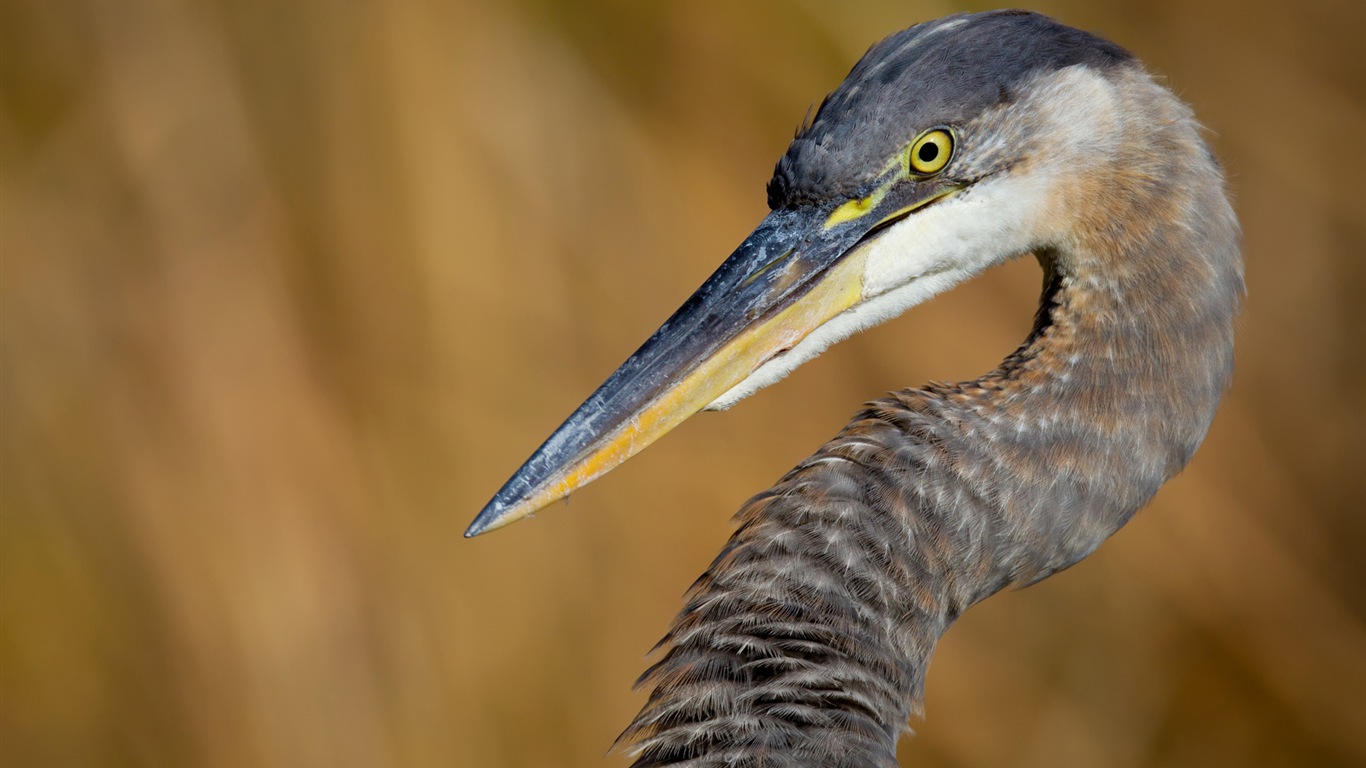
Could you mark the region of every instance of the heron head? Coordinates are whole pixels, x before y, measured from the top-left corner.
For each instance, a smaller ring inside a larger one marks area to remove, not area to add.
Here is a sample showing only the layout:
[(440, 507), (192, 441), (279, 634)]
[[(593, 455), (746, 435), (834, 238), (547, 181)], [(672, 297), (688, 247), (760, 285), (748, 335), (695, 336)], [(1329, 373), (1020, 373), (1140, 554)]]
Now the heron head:
[(1008, 11), (948, 17), (896, 33), (871, 48), (788, 147), (767, 187), (771, 212), (694, 295), (567, 420), (505, 485), (466, 531), (469, 537), (508, 524), (564, 496), (606, 472), (701, 409), (723, 409), (780, 378), (844, 337), (897, 314), (991, 265), (1048, 244), (1067, 233), (1056, 223), (1068, 197), (1059, 194), (1085, 158), (1102, 157), (1112, 110), (1096, 107), (1106, 99), (1106, 77), (1134, 60), (1116, 45), (1034, 13)]

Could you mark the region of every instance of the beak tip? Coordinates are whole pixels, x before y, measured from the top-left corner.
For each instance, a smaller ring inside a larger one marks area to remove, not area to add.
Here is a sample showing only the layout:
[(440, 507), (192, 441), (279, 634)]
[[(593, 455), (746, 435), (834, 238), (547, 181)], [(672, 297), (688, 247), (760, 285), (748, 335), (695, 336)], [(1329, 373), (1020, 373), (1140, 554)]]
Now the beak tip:
[(537, 502), (525, 495), (508, 493), (505, 488), (485, 506), (470, 524), (464, 533), (464, 538), (473, 538), (509, 525), (529, 516), (549, 502)]
[(490, 501), (469, 525), (463, 535), (467, 539), (475, 537), (506, 524), (509, 520), (505, 520), (506, 507), (496, 499)]

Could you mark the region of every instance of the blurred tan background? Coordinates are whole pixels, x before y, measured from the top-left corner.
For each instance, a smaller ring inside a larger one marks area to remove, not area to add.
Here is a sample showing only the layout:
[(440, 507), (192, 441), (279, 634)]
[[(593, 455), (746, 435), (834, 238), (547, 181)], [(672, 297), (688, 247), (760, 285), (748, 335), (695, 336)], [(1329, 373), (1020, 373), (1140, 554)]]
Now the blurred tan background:
[[(459, 537), (471, 517), (539, 442), (700, 283), (765, 213), (763, 186), (801, 116), (885, 33), (975, 5), (938, 2), (337, 1), (3, 1), (0, 31), (0, 324), (3, 472), (0, 501), (0, 758), (9, 766), (624, 766), (610, 744), (644, 699), (630, 687), (690, 583), (728, 537), (730, 513), (841, 427), (864, 399), (931, 379), (968, 379), (991, 367), (1026, 334), (1038, 290), (1037, 266), (1017, 262), (838, 348), (726, 415), (701, 415), (610, 476), (532, 521), (472, 542)], [(1092, 559), (1042, 584), (977, 606), (946, 636), (930, 672), (926, 718), (901, 753), (909, 766), (1366, 766), (1366, 425), (1362, 408), (1366, 370), (1366, 7), (1359, 0), (1057, 3), (1038, 8), (1130, 47), (1197, 109), (1228, 169), (1245, 229), (1249, 290), (1236, 383), (1193, 466)]]

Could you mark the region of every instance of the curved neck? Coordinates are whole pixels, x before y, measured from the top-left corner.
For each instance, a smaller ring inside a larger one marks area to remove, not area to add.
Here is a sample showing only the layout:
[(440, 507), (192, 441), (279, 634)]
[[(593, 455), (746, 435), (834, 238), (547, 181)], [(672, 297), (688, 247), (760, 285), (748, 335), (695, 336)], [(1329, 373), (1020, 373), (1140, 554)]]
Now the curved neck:
[(1158, 123), (1141, 138), (1169, 145), (1160, 169), (1117, 158), (1058, 201), (1059, 211), (1076, 218), (1071, 236), (1038, 253), (1045, 270), (1045, 297), (1032, 335), (998, 369), (976, 381), (909, 390), (870, 404), (838, 436), (741, 511), (735, 536), (689, 594), (687, 606), (665, 639), (666, 654), (641, 680), (654, 688), (649, 702), (623, 736), (640, 745), (636, 766), (752, 764), (775, 766), (895, 767), (895, 743), (920, 700), (925, 672), (938, 636), (968, 607), (1010, 583), (1030, 583), (1078, 561), (1126, 522), (1187, 461), (1203, 437), (1231, 372), (1233, 323), (1243, 289), (1235, 220), (1222, 189), (1220, 173), (1179, 103), (1169, 97), (1160, 105), (1182, 118)]
[[(1161, 167), (1134, 167), (1132, 161), (1093, 169), (1085, 183), (1058, 197), (1058, 205), (1074, 217), (1071, 237), (1037, 253), (1045, 274), (1043, 299), (1031, 337), (997, 370), (947, 396), (987, 446), (981, 466), (990, 474), (959, 479), (1003, 488), (1003, 504), (1034, 521), (1024, 528), (1034, 538), (1015, 542), (1009, 565), (1013, 579), (1032, 581), (1078, 561), (1124, 524), (1166, 481), (1185, 466), (1204, 437), (1232, 373), (1234, 324), (1244, 290), (1237, 223), (1222, 186), (1222, 175), (1191, 120), (1170, 119), (1161, 130), (1145, 128), (1144, 140), (1166, 145)], [(1184, 114), (1185, 107), (1163, 92), (1160, 107)]]

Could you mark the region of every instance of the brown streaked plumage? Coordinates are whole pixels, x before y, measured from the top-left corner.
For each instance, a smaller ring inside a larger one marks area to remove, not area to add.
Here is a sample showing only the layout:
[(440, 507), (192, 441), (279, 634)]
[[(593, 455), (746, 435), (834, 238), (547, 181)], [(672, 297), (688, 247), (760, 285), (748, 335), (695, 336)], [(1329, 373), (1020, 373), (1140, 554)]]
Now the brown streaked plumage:
[[(508, 523), (606, 471), (700, 407), (726, 407), (779, 377), (842, 336), (885, 318), (995, 263), (1032, 251), (1045, 271), (1043, 298), (1032, 334), (998, 369), (974, 381), (902, 391), (868, 405), (841, 433), (741, 510), (736, 534), (692, 590), (663, 643), (663, 658), (641, 678), (653, 694), (622, 737), (635, 745), (638, 766), (893, 766), (897, 739), (921, 700), (926, 669), (937, 639), (965, 609), (1010, 584), (1030, 584), (1082, 559), (1119, 528), (1188, 462), (1204, 436), (1232, 370), (1233, 325), (1243, 290), (1238, 231), (1219, 169), (1188, 109), (1115, 45), (1031, 13), (998, 12), (954, 17), (913, 27), (874, 46), (793, 142), (768, 188), (773, 213), (721, 268), (527, 463), (471, 525), (470, 535)], [(952, 156), (914, 155), (931, 133)]]

